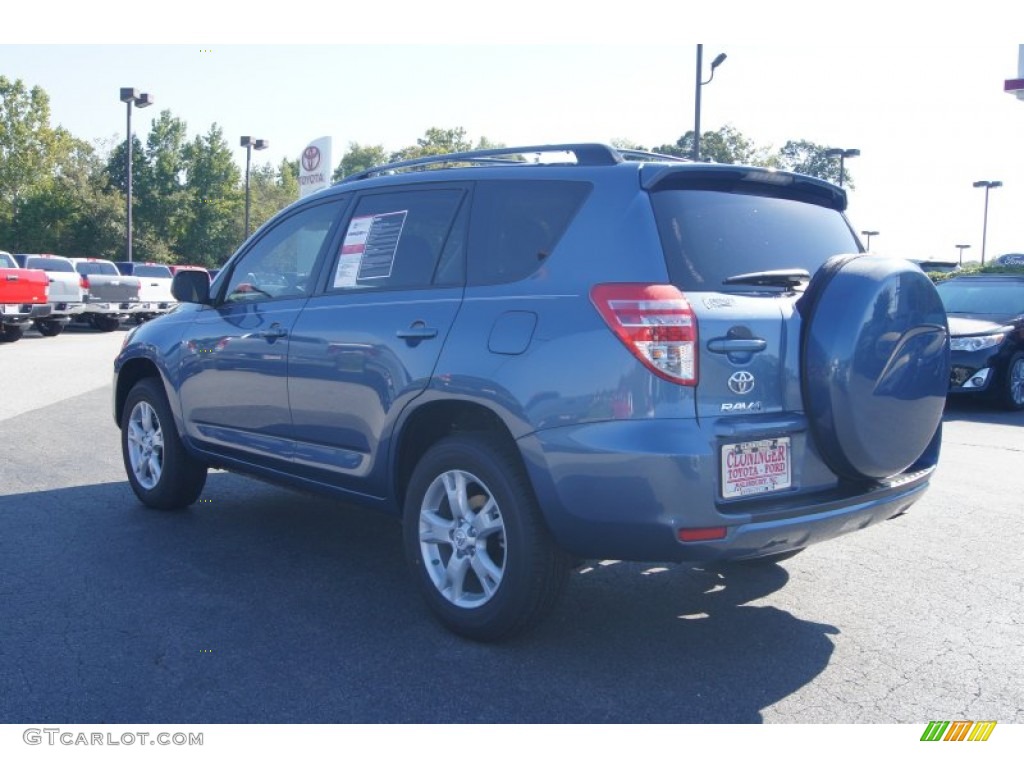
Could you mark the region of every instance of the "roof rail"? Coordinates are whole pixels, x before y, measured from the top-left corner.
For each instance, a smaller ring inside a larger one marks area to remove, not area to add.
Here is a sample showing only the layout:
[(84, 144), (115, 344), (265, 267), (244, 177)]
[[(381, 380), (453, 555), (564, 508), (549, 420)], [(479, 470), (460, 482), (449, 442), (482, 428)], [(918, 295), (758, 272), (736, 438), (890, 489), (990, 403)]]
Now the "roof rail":
[(676, 162), (689, 162), (690, 159), (662, 153), (657, 153), (644, 150), (639, 150), (623, 148), (616, 148), (616, 151), (626, 160), (635, 158), (640, 159), (662, 160)]
[[(509, 156), (557, 152), (570, 152), (575, 155), (577, 166), (610, 166), (623, 162), (623, 152), (607, 145), (595, 143), (570, 144), (538, 145), (481, 149), (464, 152), (417, 158), (374, 167), (345, 177), (339, 183), (366, 179), (400, 170), (440, 164), (483, 165), (493, 164), (512, 165), (533, 165), (527, 162)], [(656, 156), (662, 159), (680, 159), (667, 156)], [(629, 154), (634, 154), (634, 150), (626, 150)]]

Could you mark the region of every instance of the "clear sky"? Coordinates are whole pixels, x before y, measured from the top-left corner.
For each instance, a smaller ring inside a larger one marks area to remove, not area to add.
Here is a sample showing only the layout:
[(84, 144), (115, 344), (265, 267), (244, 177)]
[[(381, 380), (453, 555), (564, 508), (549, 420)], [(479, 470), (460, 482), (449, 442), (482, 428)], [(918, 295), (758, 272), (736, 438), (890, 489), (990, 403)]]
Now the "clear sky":
[[(270, 140), (270, 149), (253, 155), (256, 163), (295, 157), (311, 138), (332, 136), (335, 165), (349, 142), (381, 144), (391, 151), (413, 143), (430, 127), (464, 127), (473, 141), (483, 136), (506, 145), (628, 139), (648, 146), (672, 142), (694, 126), (695, 35), (676, 7), (659, 12), (642, 3), (616, 7), (619, 17), (594, 9), (586, 14), (528, 1), (523, 7), (546, 10), (534, 20), (480, 17), (481, 3), (433, 4), (429, 24), (402, 3), (381, 2), (367, 18), (354, 19), (342, 5), (304, 5), (293, 13), (255, 10), (250, 21), (237, 12), (211, 12), (199, 4), (176, 4), (173, 18), (131, 19), (109, 25), (92, 4), (91, 17), (61, 17), (59, 30), (31, 25), (31, 9), (0, 34), (0, 74), (42, 87), (50, 94), (53, 121), (88, 141), (113, 143), (125, 137), (125, 106), (117, 100), (120, 86), (133, 86), (155, 95), (156, 107), (134, 111), (134, 129), (143, 139), (152, 119), (164, 108), (187, 122), (191, 137), (218, 122), (242, 167), (245, 156), (237, 141), (243, 133)], [(857, 187), (850, 194), (849, 217), (857, 230), (879, 230), (871, 245), (876, 252), (911, 258), (956, 258), (958, 242), (972, 245), (964, 259), (980, 258), (985, 191), (971, 187), (974, 180), (1001, 180), (1005, 186), (990, 192), (987, 255), (1024, 250), (1024, 101), (1003, 92), (1003, 81), (1018, 76), (1018, 44), (1024, 40), (1024, 13), (981, 2), (954, 18), (928, 18), (937, 34), (909, 33), (866, 13), (848, 21), (822, 17), (823, 3), (772, 4), (772, 26), (764, 32), (742, 3), (733, 7), (739, 21), (733, 28), (719, 20), (706, 26), (705, 65), (720, 51), (729, 56), (703, 91), (702, 129), (732, 125), (758, 144), (780, 148), (790, 138), (862, 151), (846, 163)], [(799, 22), (779, 27), (787, 8), (804, 13)], [(11, 35), (21, 21), (28, 33)], [(133, 37), (145, 45), (118, 44)], [(955, 35), (960, 23), (970, 35)]]

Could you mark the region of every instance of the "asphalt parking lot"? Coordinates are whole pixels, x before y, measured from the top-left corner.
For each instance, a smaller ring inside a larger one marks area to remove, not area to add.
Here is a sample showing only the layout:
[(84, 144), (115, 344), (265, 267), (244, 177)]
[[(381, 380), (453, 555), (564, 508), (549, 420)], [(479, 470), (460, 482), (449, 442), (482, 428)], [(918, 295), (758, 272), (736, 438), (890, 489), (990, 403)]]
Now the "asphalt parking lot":
[(47, 340), (32, 332), (15, 344), (0, 345), (5, 395), (0, 401), (0, 660), (0, 722), (99, 723), (390, 722), (913, 723), (960, 719), (1024, 723), (1024, 439), (1024, 417), (965, 403), (947, 407), (942, 461), (928, 495), (902, 518), (816, 547), (778, 566), (705, 569), (669, 564), (596, 563), (574, 575), (565, 600), (545, 626), (511, 644), (487, 647), (455, 638), (435, 624), (406, 575), (397, 521), (227, 473), (212, 473), (201, 501), (184, 513), (158, 513), (142, 508), (130, 491), (121, 464), (118, 433), (110, 413), (110, 365), (124, 335), (74, 328)]

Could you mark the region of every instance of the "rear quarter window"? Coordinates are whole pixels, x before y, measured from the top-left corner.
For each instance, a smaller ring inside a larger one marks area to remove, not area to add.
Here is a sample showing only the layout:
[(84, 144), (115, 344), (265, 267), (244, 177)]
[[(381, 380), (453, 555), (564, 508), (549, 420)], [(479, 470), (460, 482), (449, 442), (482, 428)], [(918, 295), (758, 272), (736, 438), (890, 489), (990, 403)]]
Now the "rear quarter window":
[(512, 282), (527, 277), (537, 270), (551, 254), (593, 187), (587, 182), (527, 180), (510, 182), (485, 181), (478, 183), (474, 201), (469, 243), (469, 283), (478, 285)]
[(685, 290), (750, 292), (751, 286), (723, 286), (725, 278), (745, 273), (795, 268), (805, 269), (812, 275), (832, 255), (860, 252), (859, 245), (845, 217), (837, 210), (798, 200), (732, 192), (697, 189), (670, 189), (651, 193), (651, 199), (672, 282)]

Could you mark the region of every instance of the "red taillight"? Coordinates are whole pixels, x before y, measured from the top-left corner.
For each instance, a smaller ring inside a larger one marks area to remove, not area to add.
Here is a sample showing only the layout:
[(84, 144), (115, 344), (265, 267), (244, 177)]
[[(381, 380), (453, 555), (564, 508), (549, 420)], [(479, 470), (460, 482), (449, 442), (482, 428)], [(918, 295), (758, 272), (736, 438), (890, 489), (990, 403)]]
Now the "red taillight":
[(89, 285), (88, 277), (84, 275), (80, 275), (80, 281), (79, 279), (80, 288), (84, 290), (88, 290), (90, 286)]
[(678, 529), (678, 537), (681, 542), (694, 542), (701, 541), (718, 540), (726, 538), (727, 532), (727, 527), (716, 527), (714, 528), (705, 528), (683, 529)]
[(616, 335), (644, 365), (659, 376), (674, 383), (693, 386), (698, 382), (697, 359), (697, 319), (683, 293), (673, 285), (641, 284), (603, 284), (594, 286), (591, 291), (591, 300), (603, 318)]

